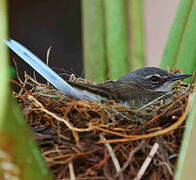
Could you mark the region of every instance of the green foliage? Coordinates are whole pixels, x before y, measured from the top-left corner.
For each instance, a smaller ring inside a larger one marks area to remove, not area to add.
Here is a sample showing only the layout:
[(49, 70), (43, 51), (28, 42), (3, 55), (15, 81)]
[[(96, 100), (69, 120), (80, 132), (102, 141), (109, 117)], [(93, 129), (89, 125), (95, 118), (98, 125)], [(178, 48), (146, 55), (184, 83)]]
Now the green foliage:
[(171, 67), (175, 67), (180, 69), (187, 73), (191, 73), (195, 70), (196, 66), (196, 13), (196, 0), (181, 0), (178, 7), (177, 14), (170, 32), (165, 50), (161, 64), (161, 68), (162, 67), (166, 68), (167, 66)]
[(196, 163), (196, 155), (195, 157), (196, 147), (195, 141), (196, 135), (196, 128), (195, 130), (196, 124), (196, 83), (195, 86), (195, 91), (193, 95), (191, 97), (191, 106), (188, 119), (186, 125), (186, 127), (183, 138), (183, 142), (181, 148), (180, 155), (178, 160), (178, 164), (175, 178), (176, 180), (183, 179), (191, 179), (191, 177), (196, 177), (195, 167)]
[(7, 106), (8, 87), (9, 74), (8, 69), (8, 60), (7, 62), (8, 56), (8, 52), (6, 47), (3, 42), (3, 40), (7, 38), (7, 11), (6, 0), (0, 0), (0, 24), (1, 22), (0, 29), (0, 63), (1, 61), (0, 70), (0, 82), (1, 86), (0, 91), (0, 126), (5, 113)]
[(85, 74), (86, 78), (90, 80), (99, 81), (105, 81), (106, 79), (106, 65), (105, 61), (106, 57), (105, 43), (104, 34), (104, 7), (103, 0), (83, 0), (82, 3), (82, 12), (83, 34), (83, 54), (84, 58)]
[(106, 28), (105, 26), (106, 36), (106, 49), (107, 53), (108, 73), (108, 78), (111, 79), (116, 79), (125, 74), (129, 72), (128, 55), (128, 45), (127, 38), (125, 9), (125, 5), (123, 1), (121, 0), (115, 1), (117, 0), (108, 0), (110, 1), (105, 0), (104, 2), (105, 6), (105, 20)]
[[(9, 150), (11, 154), (10, 154), (14, 161), (17, 165), (19, 167), (20, 175), (25, 180), (52, 180), (51, 176), (40, 153), (30, 132), (30, 131), (26, 125), (26, 124), (18, 107), (13, 98), (14, 97), (9, 97), (8, 102), (9, 100), (9, 104), (7, 109), (6, 114), (2, 122), (0, 129), (1, 129), (0, 133), (4, 135), (4, 136), (8, 138), (1, 138), (0, 141), (0, 149), (3, 144), (3, 148), (6, 149), (5, 148)], [(12, 142), (11, 144), (8, 142)]]
[(107, 79), (116, 79), (132, 70), (134, 70), (143, 66), (144, 66), (144, 45), (143, 14), (142, 1), (126, 0), (82, 0), (83, 28), (83, 38), (85, 74), (87, 79), (98, 81), (103, 81)]
[(9, 67), (9, 77), (12, 78), (15, 76), (15, 71), (13, 67)]
[(144, 55), (145, 50), (144, 45), (144, 27), (143, 18), (144, 14), (143, 5), (143, 1), (129, 0), (127, 1), (128, 21), (128, 38), (129, 46), (128, 44), (129, 49), (128, 54), (128, 59), (130, 68), (128, 68), (132, 71), (136, 70), (144, 66), (145, 66)]

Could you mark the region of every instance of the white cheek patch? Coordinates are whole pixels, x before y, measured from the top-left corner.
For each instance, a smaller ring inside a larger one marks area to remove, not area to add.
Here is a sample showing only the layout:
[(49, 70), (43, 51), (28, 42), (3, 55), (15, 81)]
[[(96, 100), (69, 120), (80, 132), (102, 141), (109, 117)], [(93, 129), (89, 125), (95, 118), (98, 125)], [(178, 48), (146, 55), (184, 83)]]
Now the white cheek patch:
[(160, 87), (155, 89), (155, 91), (159, 91), (170, 92), (172, 89), (172, 84), (174, 83), (170, 82), (166, 82)]

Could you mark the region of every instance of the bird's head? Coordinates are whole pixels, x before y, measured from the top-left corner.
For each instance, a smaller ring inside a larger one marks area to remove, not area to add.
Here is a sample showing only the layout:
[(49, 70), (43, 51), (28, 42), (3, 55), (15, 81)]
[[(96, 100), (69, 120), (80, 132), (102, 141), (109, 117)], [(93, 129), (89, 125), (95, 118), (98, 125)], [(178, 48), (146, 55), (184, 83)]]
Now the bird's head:
[(172, 74), (166, 71), (159, 68), (153, 67), (144, 67), (126, 75), (121, 77), (118, 81), (131, 82), (137, 83), (147, 89), (157, 91), (161, 91), (170, 92), (172, 88), (172, 83), (177, 80), (179, 80), (192, 76), (191, 74)]

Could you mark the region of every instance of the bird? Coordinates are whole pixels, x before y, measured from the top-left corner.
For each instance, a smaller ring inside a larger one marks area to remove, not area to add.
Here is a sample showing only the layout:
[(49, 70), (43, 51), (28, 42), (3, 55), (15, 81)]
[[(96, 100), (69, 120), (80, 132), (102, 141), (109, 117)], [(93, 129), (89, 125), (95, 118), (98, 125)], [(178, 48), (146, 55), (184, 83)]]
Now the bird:
[(117, 81), (112, 80), (101, 83), (95, 84), (97, 85), (91, 84), (87, 84), (76, 82), (70, 82), (70, 86), (71, 85), (80, 89), (86, 90), (89, 92), (99, 95), (108, 99), (111, 99), (127, 107), (137, 108), (142, 106), (164, 95), (169, 95), (165, 97), (170, 97), (172, 94), (172, 88), (173, 82), (187, 78), (191, 76), (191, 74), (174, 74), (170, 73), (165, 70), (155, 67), (145, 67), (120, 77)]
[(70, 96), (76, 99), (85, 99), (91, 101), (96, 101), (100, 102), (102, 99), (106, 99), (113, 100), (118, 103), (124, 106), (131, 108), (138, 108), (146, 104), (163, 95), (172, 93), (172, 86), (173, 82), (187, 78), (193, 75), (191, 74), (174, 74), (170, 73), (165, 70), (155, 67), (144, 67), (121, 77), (117, 80), (111, 80), (104, 82), (95, 84), (87, 84), (74, 81), (67, 82), (63, 79), (49, 67), (40, 59), (25, 47), (16, 41), (12, 40), (8, 40), (10, 41), (5, 41), (6, 45), (11, 49), (33, 68), (49, 82), (62, 93), (68, 96)]

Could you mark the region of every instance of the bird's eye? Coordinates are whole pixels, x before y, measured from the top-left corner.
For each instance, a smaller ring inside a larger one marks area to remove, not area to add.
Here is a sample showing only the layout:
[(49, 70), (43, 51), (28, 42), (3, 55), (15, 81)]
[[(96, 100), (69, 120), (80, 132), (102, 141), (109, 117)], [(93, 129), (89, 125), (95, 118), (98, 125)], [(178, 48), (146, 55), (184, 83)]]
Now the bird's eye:
[(150, 79), (150, 81), (154, 83), (159, 82), (159, 80), (160, 78), (156, 76), (151, 76)]

